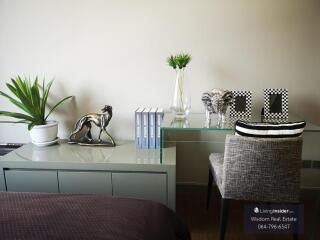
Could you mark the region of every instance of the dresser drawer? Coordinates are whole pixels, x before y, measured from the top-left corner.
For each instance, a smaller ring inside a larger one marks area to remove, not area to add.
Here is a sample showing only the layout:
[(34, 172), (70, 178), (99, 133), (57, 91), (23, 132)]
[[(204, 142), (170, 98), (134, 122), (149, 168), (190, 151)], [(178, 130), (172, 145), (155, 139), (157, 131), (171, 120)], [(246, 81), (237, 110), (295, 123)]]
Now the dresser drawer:
[(112, 173), (113, 191), (114, 196), (128, 197), (139, 198), (156, 201), (167, 205), (167, 177), (165, 173), (138, 173), (126, 172), (124, 173)]
[(5, 170), (5, 175), (6, 181), (7, 191), (22, 192), (43, 192), (58, 193), (57, 171), (43, 170)]
[(69, 193), (92, 194), (99, 194), (112, 195), (112, 191), (111, 172), (81, 171), (58, 171), (59, 187), (61, 193)]

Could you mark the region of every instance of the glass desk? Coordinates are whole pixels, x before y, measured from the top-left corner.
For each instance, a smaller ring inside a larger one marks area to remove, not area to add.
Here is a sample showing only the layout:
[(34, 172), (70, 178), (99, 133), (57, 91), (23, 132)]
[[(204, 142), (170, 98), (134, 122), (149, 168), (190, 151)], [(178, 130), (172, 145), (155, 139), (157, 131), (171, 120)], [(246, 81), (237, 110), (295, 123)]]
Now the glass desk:
[[(164, 161), (163, 149), (173, 146), (177, 148), (177, 182), (199, 182), (204, 183), (206, 182), (208, 162), (208, 157), (211, 152), (224, 152), (225, 138), (226, 134), (234, 134), (234, 129), (235, 119), (226, 119), (226, 123), (219, 127), (217, 123), (218, 121), (217, 114), (212, 115), (211, 125), (209, 128), (205, 127), (205, 122), (206, 118), (204, 113), (193, 113), (189, 115), (186, 121), (173, 121), (174, 114), (170, 113), (165, 113), (161, 129), (161, 160)], [(303, 161), (303, 166), (306, 168), (311, 168), (319, 170), (320, 166), (320, 150), (319, 146), (320, 134), (320, 126), (307, 121), (301, 118), (293, 116), (289, 116), (288, 122), (300, 121), (302, 120), (306, 121), (306, 126), (303, 135), (304, 141), (302, 157)], [(261, 122), (260, 116), (251, 118), (251, 122)], [(179, 174), (179, 164), (181, 171), (184, 171), (183, 174)], [(316, 171), (315, 175), (319, 175), (320, 171)], [(186, 165), (184, 169), (181, 165)], [(320, 188), (320, 180), (318, 185)]]
[[(203, 132), (218, 132), (228, 134), (233, 134), (236, 120), (227, 118), (225, 124), (218, 126), (218, 120), (217, 115), (213, 115), (212, 120), (210, 127), (205, 127), (205, 113), (191, 113), (185, 121), (173, 121), (174, 117), (173, 113), (165, 113), (161, 129), (161, 149), (166, 148), (168, 144), (172, 143), (183, 142), (191, 142), (189, 141), (197, 142), (201, 141), (205, 142), (209, 142), (218, 143), (216, 138), (207, 138), (205, 137), (200, 139), (196, 138), (197, 139), (192, 138), (193, 134), (192, 132), (196, 133)], [(306, 126), (304, 130), (304, 135), (310, 133), (314, 133), (320, 136), (320, 126), (317, 125), (310, 122), (306, 121)], [(286, 122), (305, 121), (304, 119), (294, 116), (290, 116), (288, 120), (281, 122)], [(262, 118), (257, 117), (250, 120), (252, 122), (260, 122)], [(320, 156), (319, 158), (316, 160), (320, 160)], [(267, 120), (270, 122), (272, 120)]]
[[(226, 118), (226, 122), (222, 126), (218, 126), (218, 118), (216, 114), (213, 115), (211, 125), (210, 127), (205, 127), (205, 122), (206, 118), (204, 113), (193, 113), (189, 115), (186, 121), (173, 121), (174, 115), (171, 113), (165, 113), (162, 125), (161, 130), (168, 131), (194, 131), (192, 130), (201, 131), (213, 131), (211, 130), (220, 131), (230, 131), (234, 130), (234, 126), (236, 119)], [(317, 125), (295, 116), (290, 116), (287, 121), (283, 120), (267, 120), (266, 122), (285, 122), (306, 121), (307, 122), (304, 132), (320, 132), (320, 126)], [(253, 117), (248, 121), (255, 122), (261, 122), (261, 117)]]

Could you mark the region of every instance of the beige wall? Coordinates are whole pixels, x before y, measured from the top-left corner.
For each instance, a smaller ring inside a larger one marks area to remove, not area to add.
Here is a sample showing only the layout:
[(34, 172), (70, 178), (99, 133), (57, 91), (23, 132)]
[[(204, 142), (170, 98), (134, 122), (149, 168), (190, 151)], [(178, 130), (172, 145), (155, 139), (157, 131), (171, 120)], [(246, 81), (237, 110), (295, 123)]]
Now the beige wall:
[[(74, 100), (59, 111), (54, 117), (61, 121), (60, 137), (67, 137), (74, 120), (89, 111), (98, 111), (105, 103), (114, 106), (114, 118), (111, 123), (111, 132), (116, 138), (133, 139), (133, 111), (139, 106), (147, 105), (168, 107), (170, 99), (174, 76), (174, 72), (166, 66), (165, 59), (171, 53), (187, 51), (194, 57), (187, 71), (187, 84), (191, 93), (193, 111), (203, 111), (200, 99), (201, 93), (213, 87), (220, 87), (230, 89), (247, 89), (255, 92), (254, 104), (256, 113), (262, 106), (262, 88), (281, 87), (289, 89), (290, 111), (320, 124), (320, 95), (319, 91), (320, 69), (320, 0), (239, 0), (235, 1), (217, 0), (160, 0), (86, 0), (0, 0), (0, 89), (4, 90), (4, 82), (16, 74), (44, 76), (48, 79), (55, 78), (52, 99), (72, 94), (76, 96)], [(29, 141), (26, 127), (2, 123), (0, 127), (0, 141), (24, 142)], [(1, 98), (0, 103), (1, 109), (13, 110), (11, 106)]]

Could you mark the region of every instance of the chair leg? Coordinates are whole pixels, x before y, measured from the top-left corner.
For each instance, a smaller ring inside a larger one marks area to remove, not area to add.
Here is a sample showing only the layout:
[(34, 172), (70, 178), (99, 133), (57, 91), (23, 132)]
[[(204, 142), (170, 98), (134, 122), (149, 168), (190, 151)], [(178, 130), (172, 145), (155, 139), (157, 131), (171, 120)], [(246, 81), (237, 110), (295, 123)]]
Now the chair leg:
[(207, 209), (209, 208), (211, 196), (212, 194), (212, 188), (213, 180), (213, 176), (211, 172), (211, 169), (209, 168), (208, 182), (207, 191)]
[(219, 240), (224, 240), (225, 232), (226, 232), (228, 216), (229, 204), (230, 199), (226, 199), (222, 198), (221, 201), (221, 207), (220, 218), (219, 235)]
[(319, 218), (320, 214), (320, 192), (318, 192), (316, 198), (315, 206), (314, 211), (314, 217), (312, 225), (310, 237), (309, 239), (311, 240), (316, 239), (316, 234), (317, 222)]

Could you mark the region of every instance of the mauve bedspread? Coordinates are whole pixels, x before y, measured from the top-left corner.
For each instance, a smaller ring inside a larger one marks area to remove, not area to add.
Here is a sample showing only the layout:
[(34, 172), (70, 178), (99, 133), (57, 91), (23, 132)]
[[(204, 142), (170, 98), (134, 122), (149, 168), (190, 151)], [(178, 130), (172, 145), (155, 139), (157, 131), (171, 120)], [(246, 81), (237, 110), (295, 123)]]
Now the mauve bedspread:
[(12, 193), (0, 192), (0, 239), (39, 239), (43, 240), (50, 239), (97, 239), (120, 240), (190, 240), (190, 235), (188, 229), (177, 217), (174, 212), (162, 205), (154, 202), (136, 199), (116, 198), (104, 196), (86, 195), (50, 194), (34, 193)]

